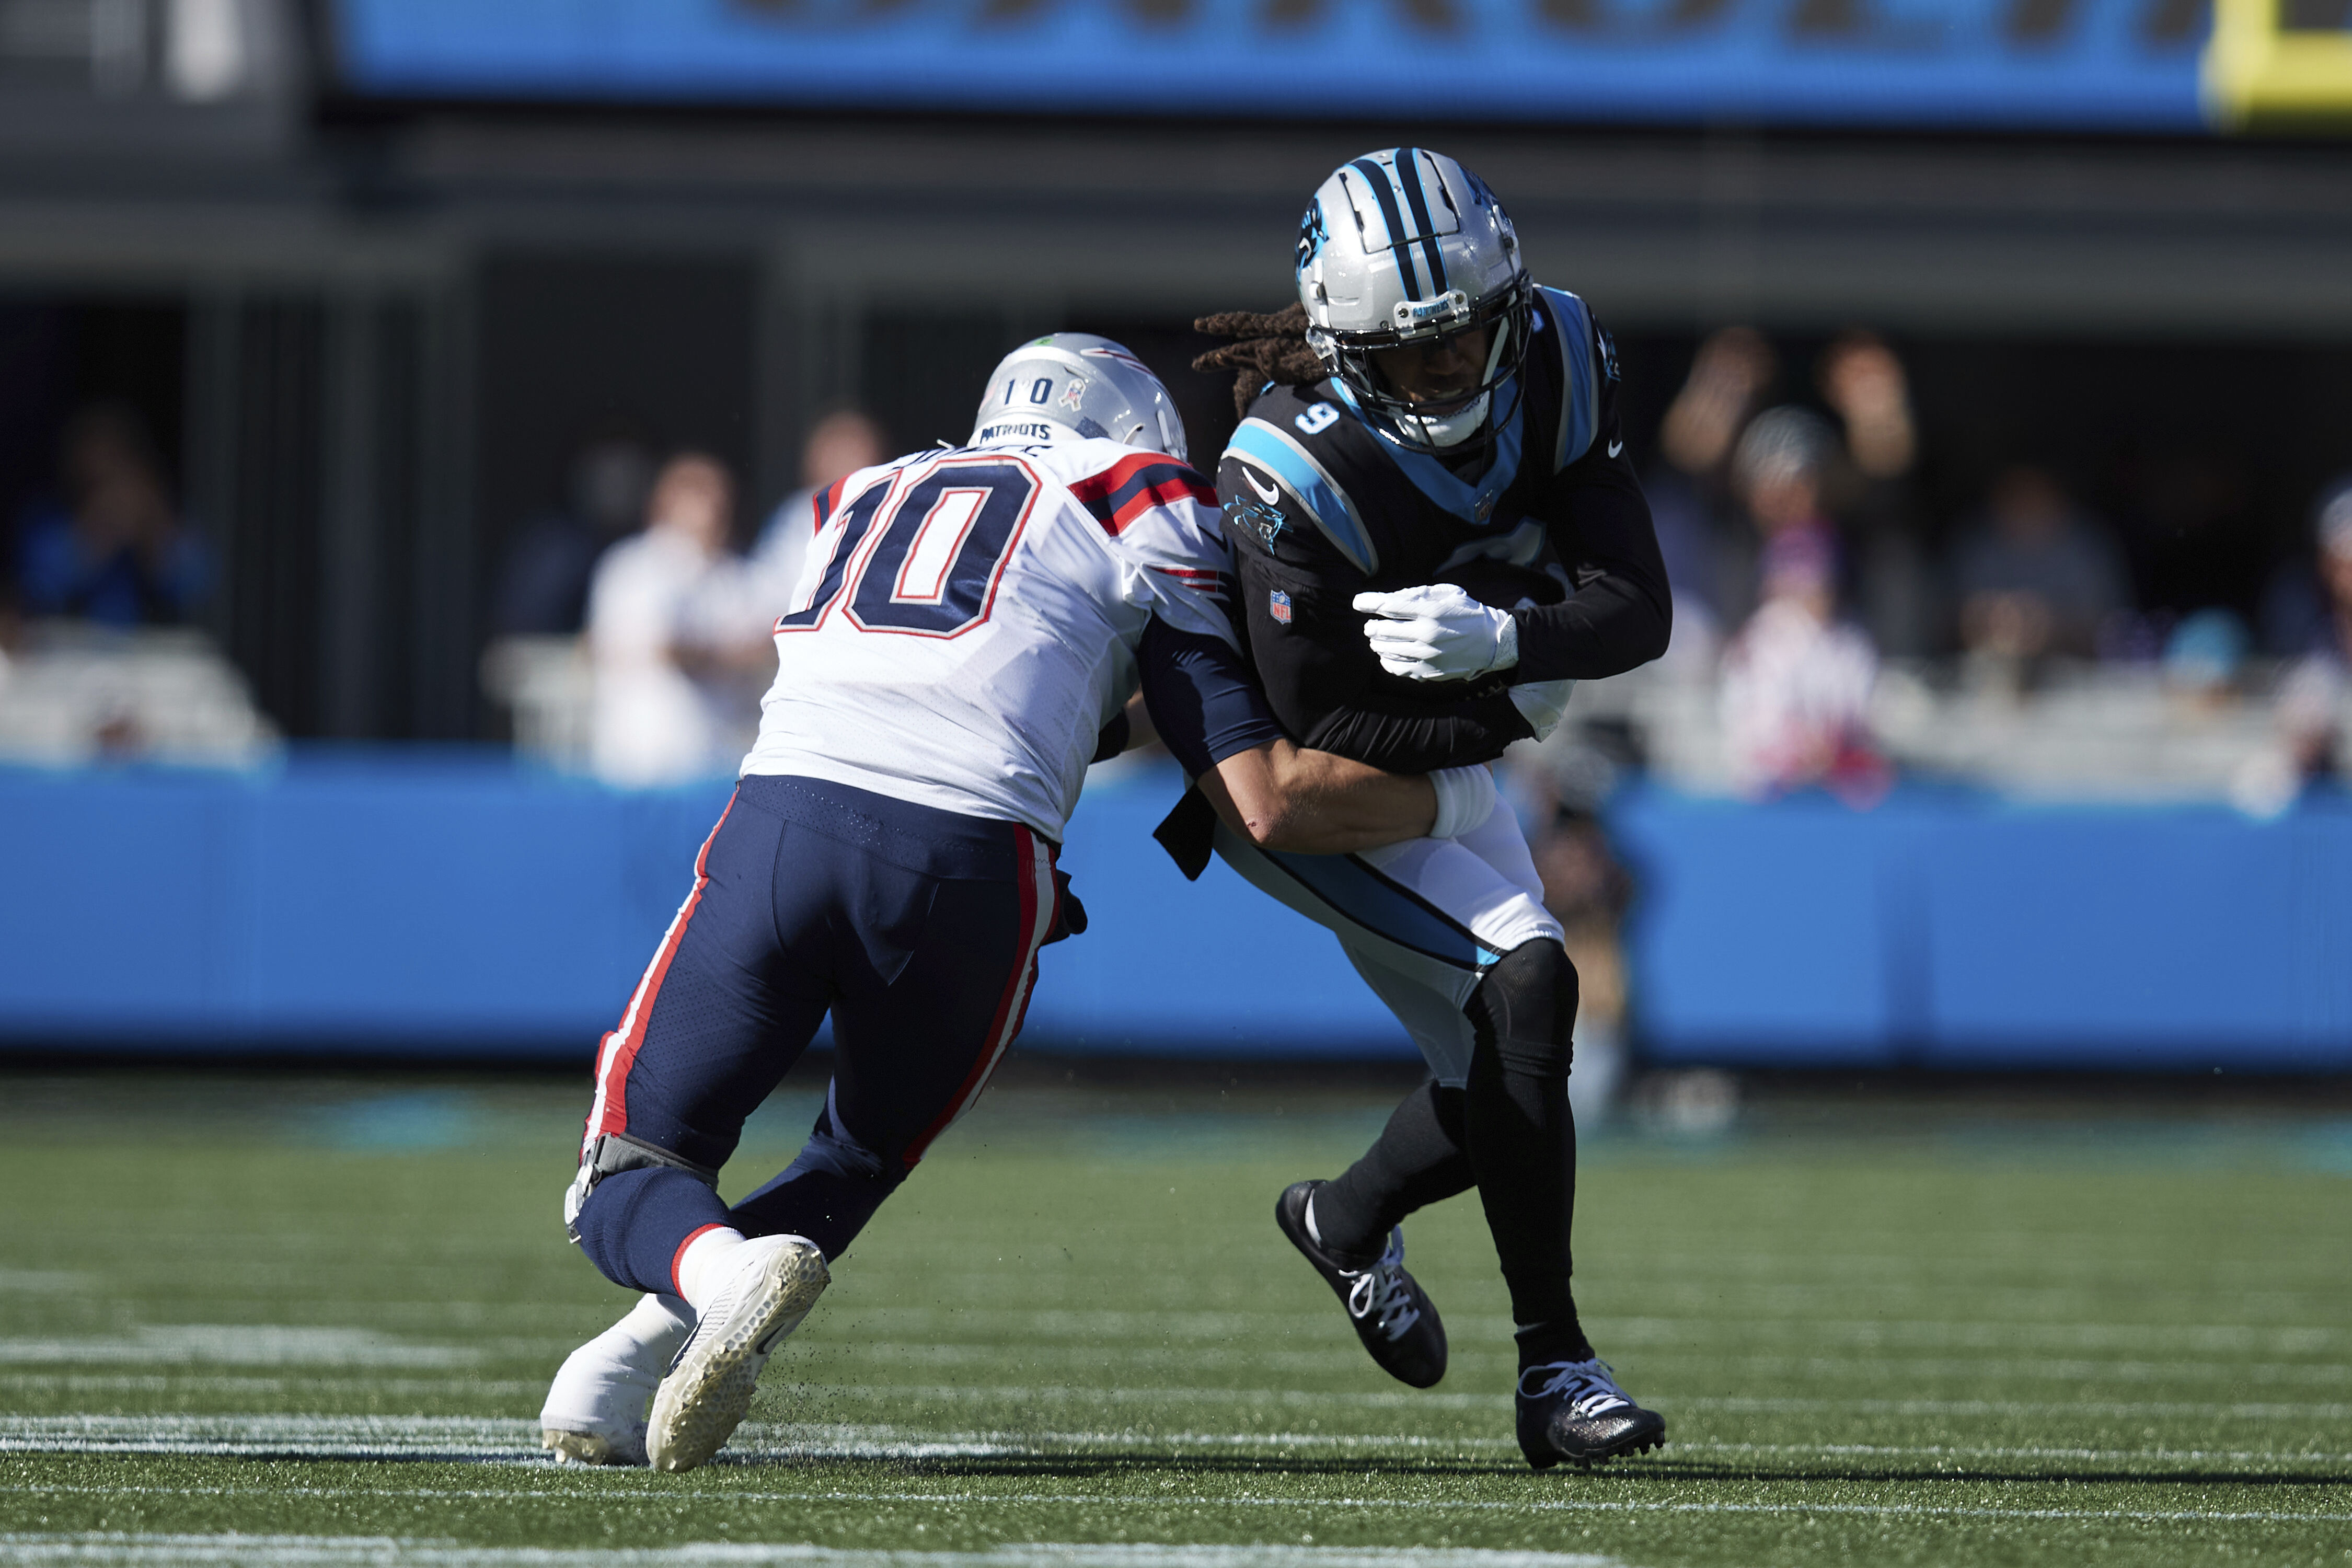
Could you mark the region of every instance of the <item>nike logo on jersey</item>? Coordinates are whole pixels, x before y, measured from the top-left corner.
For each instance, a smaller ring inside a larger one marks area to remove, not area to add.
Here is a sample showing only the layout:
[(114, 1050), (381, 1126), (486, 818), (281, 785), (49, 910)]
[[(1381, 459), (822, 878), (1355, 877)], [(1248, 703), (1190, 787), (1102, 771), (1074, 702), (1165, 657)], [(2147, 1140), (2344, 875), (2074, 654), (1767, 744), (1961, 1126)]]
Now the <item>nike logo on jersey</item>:
[(1612, 458), (1619, 455), (1622, 447), (1622, 437), (1612, 442), (1608, 447), (1606, 452), (1607, 457)]
[(1244, 467), (1243, 471), (1249, 487), (1266, 503), (1278, 503), (1281, 493), (1277, 487), (1270, 484), (1261, 484), (1255, 472)]

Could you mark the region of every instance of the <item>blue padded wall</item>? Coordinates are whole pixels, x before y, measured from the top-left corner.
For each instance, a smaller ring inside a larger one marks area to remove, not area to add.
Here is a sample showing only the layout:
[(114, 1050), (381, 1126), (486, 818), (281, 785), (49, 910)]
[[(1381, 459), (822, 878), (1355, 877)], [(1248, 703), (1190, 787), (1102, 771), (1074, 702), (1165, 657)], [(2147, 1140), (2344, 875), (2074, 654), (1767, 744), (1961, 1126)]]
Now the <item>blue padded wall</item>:
[[(1656, 1060), (1746, 1065), (2352, 1070), (2352, 810), (2325, 805), (2259, 824), (2221, 808), (2034, 808), (1962, 792), (1905, 790), (1866, 813), (1818, 797), (1746, 805), (1635, 784), (1612, 805), (1612, 826), (1642, 889), (1628, 935), (1642, 1042)], [(626, 795), (478, 752), (324, 752), (256, 777), (148, 770), (0, 773), (0, 1040), (101, 1048), (458, 1050), (588, 1061), (688, 887), (694, 853), (726, 801), (726, 784)], [(1411, 1058), (1412, 1048), (1322, 931), (1255, 893), (1220, 864), (1188, 886), (1148, 836), (1179, 787), (1171, 773), (1146, 770), (1089, 787), (1061, 860), (1093, 918), (1088, 933), (1047, 950), (1025, 1037), (1031, 1045), (1086, 1052), (1278, 1058)]]

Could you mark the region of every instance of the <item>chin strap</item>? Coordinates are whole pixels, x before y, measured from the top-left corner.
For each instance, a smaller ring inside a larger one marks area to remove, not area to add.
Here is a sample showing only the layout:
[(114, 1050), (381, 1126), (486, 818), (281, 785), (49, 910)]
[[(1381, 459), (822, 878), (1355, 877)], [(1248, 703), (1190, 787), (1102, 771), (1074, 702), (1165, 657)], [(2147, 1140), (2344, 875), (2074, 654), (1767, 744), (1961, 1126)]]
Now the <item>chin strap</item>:
[(1427, 417), (1407, 414), (1398, 416), (1399, 423), (1411, 425), (1421, 438), (1434, 447), (1450, 450), (1469, 441), (1489, 426), (1494, 396), (1492, 384), (1510, 341), (1511, 324), (1507, 318), (1496, 321), (1486, 363), (1481, 376), (1481, 384), (1491, 387), (1465, 407), (1449, 416)]

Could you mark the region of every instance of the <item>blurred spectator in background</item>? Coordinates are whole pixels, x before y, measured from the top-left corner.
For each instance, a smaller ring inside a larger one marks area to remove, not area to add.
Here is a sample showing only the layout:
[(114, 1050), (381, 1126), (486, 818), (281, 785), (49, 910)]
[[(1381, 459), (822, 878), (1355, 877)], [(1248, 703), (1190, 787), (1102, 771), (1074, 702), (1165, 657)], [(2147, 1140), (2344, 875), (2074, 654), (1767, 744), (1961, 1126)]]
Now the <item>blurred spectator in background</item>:
[(770, 625), (750, 588), (748, 567), (728, 548), (734, 507), (734, 485), (726, 466), (707, 455), (688, 453), (669, 460), (654, 482), (642, 532), (612, 545), (597, 563), (588, 597), (586, 634), (594, 678), (591, 763), (597, 775), (617, 784), (641, 786), (688, 781), (732, 770), (748, 746), (756, 721), (755, 662), (770, 655), (764, 637)]
[(2230, 705), (2238, 696), (2238, 683), (2252, 647), (2252, 637), (2240, 617), (2229, 609), (2214, 607), (2195, 611), (2173, 627), (2164, 647), (2161, 663), (2163, 682), (2171, 698), (2191, 712), (2210, 711)]
[(774, 605), (770, 616), (785, 613), (815, 529), (813, 498), (854, 472), (886, 461), (885, 437), (879, 426), (863, 412), (844, 408), (827, 416), (816, 424), (803, 442), (799, 489), (779, 504), (763, 528), (751, 553), (761, 595)]
[(2281, 675), (2273, 708), (2274, 747), (2249, 762), (2231, 784), (2237, 804), (2260, 815), (2273, 815), (2315, 791), (2342, 788), (2348, 708), (2352, 708), (2352, 476), (2344, 476), (2324, 488), (2315, 512), (2313, 569), (2305, 568), (2315, 601), (2303, 614), (2294, 658)]
[(1954, 552), (1953, 585), (1958, 599), (1961, 640), (1976, 673), (1991, 683), (2020, 691), (2032, 684), (2044, 661), (2053, 656), (2089, 658), (2098, 651), (2102, 626), (2129, 606), (2129, 586), (2121, 555), (2107, 528), (2080, 511), (2054, 476), (2040, 467), (2021, 465), (2007, 468), (1994, 481), (1984, 515), (1960, 538)]
[(1854, 566), (1853, 584), (1863, 624), (1883, 653), (1905, 657), (1928, 656), (1943, 647), (1943, 612), (1926, 535), (1924, 510), (1913, 478), (1918, 457), (1917, 436), (1904, 365), (1891, 348), (1876, 334), (1855, 330), (1833, 339), (1816, 362), (1816, 387), (1843, 426), (1844, 463), (1829, 478), (1830, 508), (1846, 522)]
[(1755, 547), (1732, 488), (1731, 457), (1759, 401), (1778, 374), (1778, 361), (1767, 340), (1749, 328), (1735, 327), (1716, 331), (1701, 344), (1686, 380), (1666, 413), (1659, 437), (1664, 463), (1643, 479), (1674, 597), (1674, 634), (1666, 662), (1687, 668), (1711, 668), (1722, 638), (1752, 606)]
[(569, 636), (583, 627), (591, 578), (599, 554), (641, 521), (656, 468), (651, 452), (633, 437), (612, 435), (586, 443), (572, 458), (567, 476), (567, 506), (535, 518), (513, 542), (501, 567), (493, 599), (492, 629), (497, 636)]
[(2291, 660), (2315, 654), (2333, 654), (2339, 661), (2352, 659), (2352, 622), (2347, 622), (2352, 607), (2352, 474), (2340, 475), (2323, 487), (2311, 514), (2315, 548), (2308, 553), (2299, 552), (2273, 574), (2265, 589), (2259, 613), (2263, 651)]
[(1811, 539), (1833, 569), (1836, 559), (1836, 534), (1825, 510), (1824, 493), (1837, 453), (1837, 437), (1828, 422), (1807, 409), (1781, 405), (1758, 416), (1742, 434), (1731, 461), (1731, 481), (1755, 532), (1759, 550), (1768, 553), (1773, 542), (1790, 534)]
[(22, 610), (27, 616), (70, 617), (122, 628), (177, 623), (186, 618), (209, 585), (212, 563), (200, 541), (182, 522), (170, 495), (162, 462), (138, 415), (119, 405), (96, 405), (79, 411), (68, 426), (60, 458), (65, 504), (36, 508), (21, 523), (16, 580)]
[[(1866, 635), (1834, 619), (1835, 562), (1831, 538), (1825, 527), (1790, 525), (1769, 532), (1764, 549), (1763, 601), (1726, 652), (1718, 700), (1730, 769), (1737, 786), (1752, 795), (1770, 795), (1819, 783), (1856, 805), (1874, 803), (1891, 783), (1889, 772), (1869, 740), (1868, 711), (1877, 672), (1877, 658)], [(1780, 503), (1795, 509), (1794, 496)]]

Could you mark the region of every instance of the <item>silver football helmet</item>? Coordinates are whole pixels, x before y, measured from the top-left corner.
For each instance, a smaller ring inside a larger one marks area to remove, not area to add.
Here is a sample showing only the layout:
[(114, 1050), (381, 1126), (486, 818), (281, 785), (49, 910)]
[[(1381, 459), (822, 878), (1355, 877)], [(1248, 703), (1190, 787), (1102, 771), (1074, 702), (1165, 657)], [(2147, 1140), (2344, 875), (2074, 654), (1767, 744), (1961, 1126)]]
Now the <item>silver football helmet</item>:
[(1164, 385), (1141, 361), (1118, 342), (1094, 334), (1064, 331), (1033, 341), (1012, 352), (994, 368), (968, 444), (975, 447), (1011, 442), (1046, 442), (1071, 437), (1107, 438), (1189, 461), (1183, 422)]
[[(1455, 447), (1490, 427), (1496, 397), (1524, 363), (1530, 331), (1532, 290), (1512, 223), (1484, 183), (1449, 156), (1407, 146), (1368, 153), (1341, 166), (1323, 183), (1303, 217), (1295, 268), (1300, 300), (1309, 320), (1307, 341), (1369, 420), (1401, 443), (1425, 450)], [(1383, 374), (1373, 357), (1381, 350), (1444, 339), (1482, 326), (1491, 334), (1483, 380), (1444, 415), (1424, 412)]]

